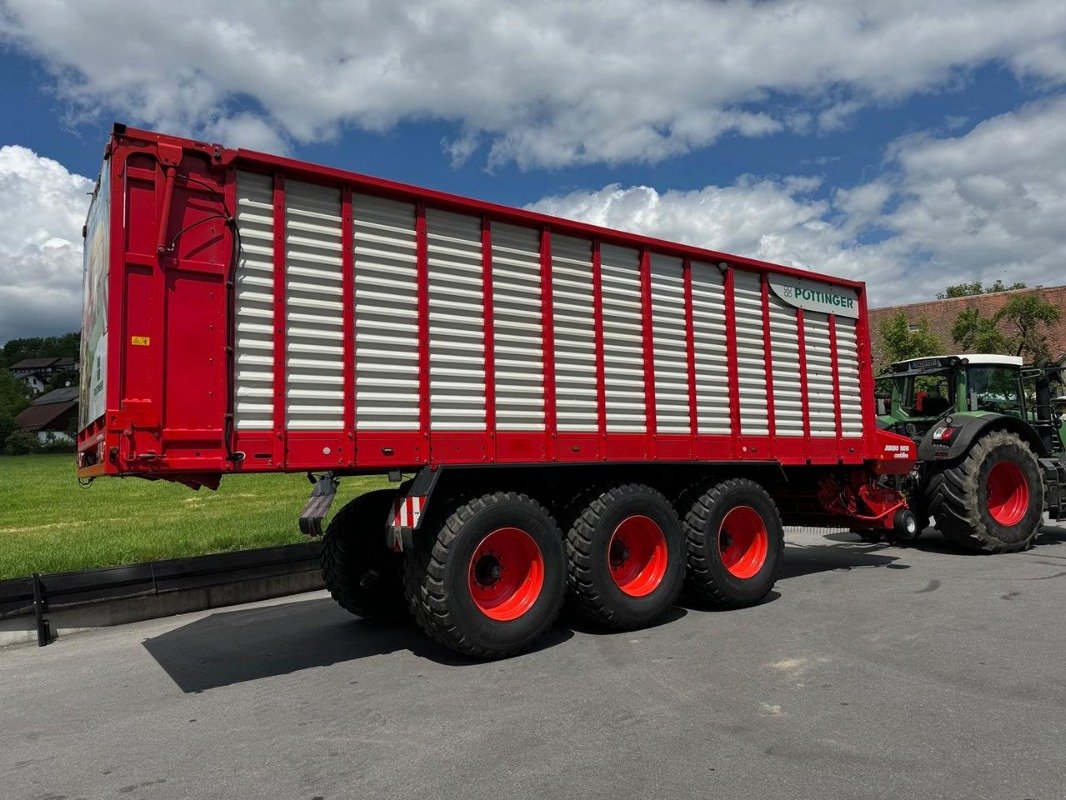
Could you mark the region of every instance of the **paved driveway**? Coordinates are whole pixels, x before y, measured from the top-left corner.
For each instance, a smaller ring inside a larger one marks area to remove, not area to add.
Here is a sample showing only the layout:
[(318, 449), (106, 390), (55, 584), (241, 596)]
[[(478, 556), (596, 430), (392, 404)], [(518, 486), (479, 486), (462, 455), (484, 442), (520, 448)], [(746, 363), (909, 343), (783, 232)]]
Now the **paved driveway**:
[(1028, 553), (984, 558), (949, 553), (932, 533), (918, 550), (857, 544), (845, 534), (790, 532), (785, 571), (771, 602), (728, 613), (679, 608), (658, 627), (630, 634), (605, 634), (560, 624), (540, 650), (502, 663), (467, 663), (432, 645), (413, 628), (377, 626), (350, 618), (321, 593), (68, 636), (47, 647), (0, 650), (0, 797), (7, 798), (325, 798), (713, 798), (1061, 798), (1066, 790), (1066, 529), (1050, 529)]

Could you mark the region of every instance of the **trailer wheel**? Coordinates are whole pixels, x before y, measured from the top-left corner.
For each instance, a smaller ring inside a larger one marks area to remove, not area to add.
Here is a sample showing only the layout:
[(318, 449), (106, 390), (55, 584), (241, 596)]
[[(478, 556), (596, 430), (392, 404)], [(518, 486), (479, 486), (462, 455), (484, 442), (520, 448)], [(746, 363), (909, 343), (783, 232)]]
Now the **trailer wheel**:
[(406, 616), (402, 576), (403, 557), (387, 548), (385, 541), (386, 518), (396, 494), (394, 490), (384, 489), (366, 493), (350, 501), (332, 519), (324, 537), (320, 558), (324, 583), (334, 600), (344, 609), (362, 617), (396, 619)]
[(684, 535), (675, 510), (663, 495), (648, 486), (629, 484), (604, 490), (577, 510), (567, 538), (568, 587), (577, 612), (591, 621), (618, 630), (633, 629), (647, 624), (660, 615), (676, 601), (684, 579)]
[(415, 547), (408, 555), (405, 570), (405, 585), (409, 607), (421, 627), (434, 639), (453, 650), (477, 658), (500, 658), (521, 652), (549, 628), (561, 609), (565, 590), (565, 557), (560, 529), (544, 507), (525, 495), (507, 492), (483, 495), (445, 513), (416, 536)]
[(783, 528), (777, 508), (769, 494), (758, 484), (750, 480), (737, 478), (724, 481), (713, 486), (696, 499), (685, 518), (684, 527), (687, 540), (687, 571), (685, 587), (687, 593), (698, 599), (720, 607), (736, 607), (757, 603), (771, 591), (778, 573), (784, 551)]
[(935, 516), (940, 530), (948, 540), (963, 548), (989, 553), (1028, 550), (1039, 531), (1044, 503), (1044, 489), (1038, 461), (1028, 445), (1016, 435), (1003, 431), (993, 431), (980, 438), (960, 462), (942, 469), (931, 477), (927, 487), (931, 513)]

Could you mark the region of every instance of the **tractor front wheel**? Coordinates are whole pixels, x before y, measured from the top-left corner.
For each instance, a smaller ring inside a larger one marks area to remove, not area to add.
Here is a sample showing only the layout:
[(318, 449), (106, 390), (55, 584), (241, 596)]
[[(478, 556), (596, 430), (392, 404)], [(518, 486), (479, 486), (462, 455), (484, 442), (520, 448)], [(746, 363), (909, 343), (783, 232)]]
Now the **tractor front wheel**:
[(960, 462), (942, 469), (931, 477), (927, 489), (930, 500), (929, 510), (935, 517), (940, 530), (948, 540), (963, 548), (988, 553), (1028, 550), (1039, 531), (1044, 503), (1044, 489), (1038, 461), (1029, 446), (1016, 435), (1003, 431), (993, 431), (980, 438)]

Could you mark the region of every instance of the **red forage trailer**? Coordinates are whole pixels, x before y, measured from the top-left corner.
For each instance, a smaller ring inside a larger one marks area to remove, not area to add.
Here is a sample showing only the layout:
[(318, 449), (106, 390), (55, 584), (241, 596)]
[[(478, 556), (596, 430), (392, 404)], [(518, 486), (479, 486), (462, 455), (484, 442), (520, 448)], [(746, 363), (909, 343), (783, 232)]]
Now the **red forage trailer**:
[(735, 605), (760, 601), (773, 585), (782, 554), (782, 522), (908, 529), (915, 522), (889, 481), (914, 467), (914, 444), (877, 428), (864, 284), (542, 215), (269, 155), (115, 126), (87, 220), (78, 474), (140, 476), (214, 488), (225, 473), (320, 472), (300, 525), (316, 536), (342, 475), (389, 473), (397, 488), (362, 495), (336, 514), (325, 534), (322, 565), (327, 585), (343, 607), (362, 615), (392, 614), (406, 605), (429, 634), (461, 652), (489, 658), (522, 650), (551, 624), (568, 590), (577, 608), (606, 627), (644, 625), (674, 602), (682, 586), (712, 603)]

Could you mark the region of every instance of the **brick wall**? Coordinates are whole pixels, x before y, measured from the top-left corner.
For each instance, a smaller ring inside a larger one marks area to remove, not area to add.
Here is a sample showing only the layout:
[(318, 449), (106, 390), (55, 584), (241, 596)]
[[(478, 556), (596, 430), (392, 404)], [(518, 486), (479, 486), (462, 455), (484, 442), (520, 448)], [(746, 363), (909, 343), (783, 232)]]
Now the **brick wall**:
[(971, 305), (976, 305), (983, 316), (988, 317), (997, 313), (1011, 296), (1023, 294), (1038, 294), (1061, 310), (1062, 316), (1057, 324), (1046, 331), (1052, 356), (1058, 358), (1066, 355), (1066, 285), (1057, 287), (1024, 289), (881, 308), (870, 309), (871, 335), (876, 364), (880, 362), (880, 325), (883, 320), (892, 317), (903, 311), (909, 323), (914, 324), (923, 318), (928, 322), (929, 328), (943, 344), (949, 353), (958, 351), (951, 334), (951, 330), (957, 315)]

